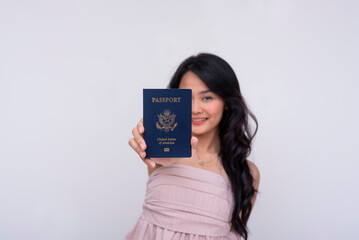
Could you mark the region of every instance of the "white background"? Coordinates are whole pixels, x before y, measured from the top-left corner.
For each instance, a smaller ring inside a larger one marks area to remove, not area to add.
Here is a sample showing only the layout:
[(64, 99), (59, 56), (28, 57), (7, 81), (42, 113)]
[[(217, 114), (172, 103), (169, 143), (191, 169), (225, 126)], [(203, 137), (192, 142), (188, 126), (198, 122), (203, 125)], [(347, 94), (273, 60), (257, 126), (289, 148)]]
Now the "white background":
[(142, 116), (142, 88), (164, 88), (180, 62), (189, 56), (203, 51), (217, 54), (227, 60), (237, 73), (243, 93), (259, 122), (259, 132), (255, 140), (251, 160), (256, 163), (261, 173), (260, 192), (252, 215), (249, 221), (250, 239), (257, 240), (269, 239), (277, 240), (358, 239), (359, 208), (358, 145), (359, 100), (358, 96), (359, 6), (358, 1), (304, 0), (160, 1), (8, 1), (0, 0), (0, 239), (95, 239), (122, 239), (135, 222), (141, 211), (147, 177), (146, 167), (128, 145), (131, 130)]

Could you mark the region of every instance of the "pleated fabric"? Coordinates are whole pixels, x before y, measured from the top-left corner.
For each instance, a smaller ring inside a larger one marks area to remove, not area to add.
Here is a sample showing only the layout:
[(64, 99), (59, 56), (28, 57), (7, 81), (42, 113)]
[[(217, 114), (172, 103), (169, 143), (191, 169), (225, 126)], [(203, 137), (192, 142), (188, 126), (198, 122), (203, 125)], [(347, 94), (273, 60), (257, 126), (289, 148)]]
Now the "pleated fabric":
[(144, 239), (153, 240), (238, 240), (242, 238), (231, 230), (231, 217), (233, 206), (233, 198), (230, 183), (222, 176), (213, 172), (190, 166), (179, 164), (173, 164), (166, 167), (160, 167), (153, 171), (149, 177), (147, 184), (147, 189), (142, 213), (135, 225), (125, 238), (125, 240), (140, 240)]

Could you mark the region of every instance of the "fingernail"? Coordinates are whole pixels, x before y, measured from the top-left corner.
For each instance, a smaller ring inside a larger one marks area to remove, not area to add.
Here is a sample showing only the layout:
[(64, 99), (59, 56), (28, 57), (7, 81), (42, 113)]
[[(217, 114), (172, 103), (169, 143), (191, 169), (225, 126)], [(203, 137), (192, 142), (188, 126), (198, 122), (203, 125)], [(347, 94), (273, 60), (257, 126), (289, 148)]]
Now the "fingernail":
[(140, 143), (140, 146), (141, 150), (144, 150), (144, 144), (142, 143)]
[(144, 129), (141, 125), (139, 128), (140, 133), (142, 133)]
[(153, 162), (150, 163), (150, 164), (152, 168), (154, 168), (156, 164)]

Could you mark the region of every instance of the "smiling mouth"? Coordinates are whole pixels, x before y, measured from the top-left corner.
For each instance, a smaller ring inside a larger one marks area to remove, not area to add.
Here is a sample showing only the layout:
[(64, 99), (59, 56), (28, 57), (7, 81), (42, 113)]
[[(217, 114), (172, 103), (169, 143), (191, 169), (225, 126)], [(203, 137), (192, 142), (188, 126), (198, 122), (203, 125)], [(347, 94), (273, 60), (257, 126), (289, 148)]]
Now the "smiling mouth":
[(192, 121), (204, 121), (208, 119), (206, 118), (200, 118), (196, 119), (192, 119)]
[(195, 125), (200, 125), (206, 122), (207, 119), (208, 121), (208, 118), (194, 118), (196, 119), (192, 119), (192, 124)]

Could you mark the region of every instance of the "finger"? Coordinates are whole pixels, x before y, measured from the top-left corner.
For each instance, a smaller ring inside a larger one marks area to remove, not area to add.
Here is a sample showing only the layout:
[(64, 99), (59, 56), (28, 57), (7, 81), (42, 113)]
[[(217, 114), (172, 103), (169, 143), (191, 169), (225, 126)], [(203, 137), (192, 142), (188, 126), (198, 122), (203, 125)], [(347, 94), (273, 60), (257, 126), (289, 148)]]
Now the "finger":
[(137, 125), (137, 129), (140, 134), (143, 134), (144, 132), (143, 122), (143, 118), (141, 118), (141, 119)]
[(156, 163), (150, 159), (148, 158), (143, 160), (147, 166), (151, 167), (149, 168), (154, 168), (156, 165)]
[(130, 146), (131, 146), (133, 150), (137, 152), (137, 153), (143, 161), (144, 157), (145, 159), (146, 153), (146, 152), (140, 149), (140, 147), (137, 143), (134, 138), (131, 138), (128, 142)]
[(128, 143), (134, 151), (138, 153), (139, 155), (141, 150), (138, 144), (137, 143), (134, 138), (130, 138), (128, 142)]
[(133, 127), (132, 133), (134, 137), (134, 139), (142, 151), (144, 151), (146, 148), (146, 144), (143, 138), (143, 135), (139, 133), (137, 127), (135, 127), (134, 129)]
[(138, 142), (142, 150), (144, 151), (146, 148), (147, 147), (145, 141), (144, 141), (142, 136), (144, 132), (145, 128), (144, 130), (143, 122), (143, 118), (141, 118), (141, 119), (137, 125), (137, 131), (140, 135), (141, 137), (135, 140), (139, 141)]
[(198, 138), (193, 136), (192, 135), (191, 142), (191, 146), (194, 147), (198, 144)]

